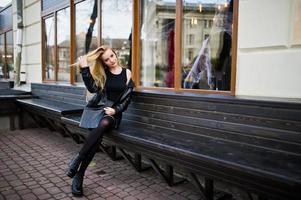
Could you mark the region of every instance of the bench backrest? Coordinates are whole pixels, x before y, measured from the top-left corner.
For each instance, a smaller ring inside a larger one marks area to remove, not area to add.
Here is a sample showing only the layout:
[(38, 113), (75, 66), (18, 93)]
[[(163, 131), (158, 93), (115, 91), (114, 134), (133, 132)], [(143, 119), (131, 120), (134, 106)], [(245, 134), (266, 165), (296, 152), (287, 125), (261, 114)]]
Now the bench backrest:
[(220, 97), (194, 96), (184, 96), (173, 94), (169, 95), (165, 94), (155, 94), (139, 92), (133, 93), (133, 101), (128, 110), (124, 115), (124, 119), (130, 122), (140, 123), (141, 127), (151, 129), (155, 128), (171, 134), (179, 133), (179, 135), (191, 134), (231, 141), (239, 143), (243, 145), (253, 145), (270, 149), (289, 152), (301, 155), (301, 103), (287, 103), (272, 101), (265, 101), (240, 99), (233, 97)]
[(83, 87), (72, 86), (68, 85), (68, 86), (52, 84), (48, 84), (32, 83), (31, 85), (32, 95), (37, 96), (42, 99), (47, 99), (49, 100), (62, 102), (70, 104), (79, 105), (85, 105), (86, 103), (85, 92), (85, 88)]

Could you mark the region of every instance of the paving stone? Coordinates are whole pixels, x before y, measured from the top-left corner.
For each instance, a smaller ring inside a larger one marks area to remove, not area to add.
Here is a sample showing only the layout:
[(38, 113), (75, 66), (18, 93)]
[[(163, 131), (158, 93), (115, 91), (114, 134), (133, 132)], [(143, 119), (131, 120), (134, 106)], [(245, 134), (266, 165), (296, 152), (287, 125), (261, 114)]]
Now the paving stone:
[(125, 197), (124, 200), (137, 200), (137, 198), (132, 196), (128, 196), (130, 197)]
[(19, 191), (26, 189), (28, 188), (24, 185), (19, 185), (21, 186), (14, 187), (14, 190)]
[(18, 200), (22, 198), (20, 196), (16, 194), (11, 194), (13, 195), (8, 195), (6, 196), (6, 200)]
[(42, 188), (35, 188), (37, 189), (33, 189), (32, 192), (36, 195), (38, 196), (46, 193), (46, 190)]
[(31, 189), (27, 188), (22, 190), (17, 191), (17, 193), (21, 196), (25, 195), (26, 194), (31, 193)]
[(37, 196), (36, 197), (33, 193), (29, 193), (24, 195), (23, 194), (22, 199), (27, 200), (33, 200), (38, 199)]
[(54, 198), (57, 199), (61, 199), (67, 197), (67, 194), (63, 193), (61, 193), (54, 195)]
[(51, 187), (47, 189), (48, 192), (53, 195), (58, 194), (62, 191), (57, 187)]

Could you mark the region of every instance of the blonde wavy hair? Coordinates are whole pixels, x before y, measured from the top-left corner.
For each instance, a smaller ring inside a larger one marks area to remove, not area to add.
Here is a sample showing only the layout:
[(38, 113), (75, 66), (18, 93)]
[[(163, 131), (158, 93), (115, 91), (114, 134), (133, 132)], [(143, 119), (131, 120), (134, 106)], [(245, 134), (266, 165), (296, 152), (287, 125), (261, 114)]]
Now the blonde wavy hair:
[(111, 48), (109, 46), (103, 45), (92, 51), (87, 54), (87, 60), (89, 64), (91, 64), (92, 69), (91, 74), (94, 80), (96, 85), (102, 90), (106, 81), (106, 77), (105, 70), (106, 67), (104, 63), (103, 64), (102, 56), (105, 51), (109, 50), (109, 49), (113, 51), (117, 58), (117, 56), (116, 52)]

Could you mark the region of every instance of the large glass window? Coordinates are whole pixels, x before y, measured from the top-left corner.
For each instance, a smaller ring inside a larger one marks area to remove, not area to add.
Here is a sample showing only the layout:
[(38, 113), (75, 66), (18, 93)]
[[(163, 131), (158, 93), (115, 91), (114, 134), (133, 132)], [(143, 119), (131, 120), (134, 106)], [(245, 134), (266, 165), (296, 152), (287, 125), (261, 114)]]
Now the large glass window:
[(0, 6), (5, 7), (7, 8), (1, 9), (0, 16), (0, 78), (12, 79), (13, 77), (14, 66), (12, 65), (14, 64), (13, 59), (13, 33), (12, 28), (13, 24), (12, 9), (12, 5), (7, 5), (12, 3), (11, 2), (10, 0), (6, 0), (8, 1), (1, 1), (2, 4)]
[(102, 43), (110, 46), (117, 51), (120, 64), (125, 67), (131, 67), (131, 54), (130, 50), (131, 46), (131, 40), (132, 18), (132, 0), (121, 0), (123, 1), (115, 0), (103, 0), (102, 3)]
[(181, 77), (182, 87), (188, 89), (222, 90), (230, 90), (231, 58), (232, 26), (233, 0), (221, 0), (215, 1), (201, 0), (197, 1), (191, 0), (183, 0), (183, 7), (182, 54), (182, 65), (181, 69), (182, 75)]
[(140, 35), (141, 43), (141, 72), (140, 76), (141, 86), (152, 87), (174, 87), (174, 77), (175, 67), (174, 63), (175, 33), (175, 14), (176, 0), (162, 1), (148, 0), (150, 1), (142, 1), (141, 9), (142, 15), (141, 31)]
[(55, 80), (55, 48), (54, 33), (55, 29), (54, 24), (54, 17), (49, 17), (44, 20), (44, 30), (43, 28), (44, 34), (43, 32), (44, 38), (44, 55), (45, 59), (44, 63), (45, 71), (45, 80)]
[[(80, 0), (74, 2), (74, 9), (69, 9), (70, 1), (66, 1), (58, 6), (51, 6), (42, 12), (43, 26), (43, 63), (46, 80), (76, 82), (82, 82), (81, 75), (78, 68), (70, 68), (70, 62), (76, 62), (76, 58), (89, 52), (104, 44), (110, 46), (116, 50), (121, 65), (132, 69), (136, 85), (146, 88), (170, 88), (179, 91), (198, 91), (209, 90), (230, 91), (230, 87), (232, 59), (231, 48), (232, 43), (236, 45), (236, 41), (232, 42), (233, 10), (233, 0), (184, 0), (180, 2), (176, 0), (143, 0), (139, 1), (127, 0)], [(135, 53), (134, 62), (131, 61), (132, 48)], [(75, 37), (71, 38), (69, 34), (73, 35), (73, 28)], [(235, 50), (233, 56), (237, 56)]]
[(13, 32), (11, 31), (7, 31), (7, 32), (0, 35), (0, 78), (12, 79), (14, 75), (13, 73), (14, 71), (14, 65), (13, 58), (14, 60), (13, 53)]
[(14, 64), (13, 59), (14, 61), (13, 42), (13, 31), (8, 31), (6, 34), (6, 55), (7, 71), (7, 78), (12, 79), (14, 75)]
[[(99, 34), (98, 27), (99, 21), (97, 15), (98, 14), (97, 9), (98, 5), (97, 4), (98, 0), (87, 0), (80, 3), (76, 4), (75, 10), (76, 16), (76, 57), (78, 57), (85, 54), (90, 51), (96, 49), (99, 43)], [(76, 70), (75, 75), (76, 73), (75, 80), (77, 82), (82, 82), (81, 73), (80, 75), (79, 71), (77, 67)]]
[(70, 79), (70, 68), (69, 64), (70, 54), (70, 11), (69, 7), (64, 9), (57, 12), (57, 51), (58, 63), (57, 70), (58, 76), (58, 81), (69, 81)]

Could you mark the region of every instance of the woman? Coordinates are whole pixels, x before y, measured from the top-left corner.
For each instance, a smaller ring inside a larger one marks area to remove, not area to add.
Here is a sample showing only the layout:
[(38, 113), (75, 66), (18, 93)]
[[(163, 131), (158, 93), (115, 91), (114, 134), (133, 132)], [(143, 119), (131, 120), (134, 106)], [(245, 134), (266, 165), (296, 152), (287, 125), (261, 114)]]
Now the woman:
[[(133, 89), (133, 83), (131, 79), (131, 71), (120, 66), (115, 52), (110, 48), (106, 46), (102, 46), (86, 55), (79, 58), (78, 62), (84, 83), (88, 91), (95, 94), (92, 99), (88, 102), (87, 107), (93, 107), (98, 105), (102, 101), (109, 101), (114, 102), (114, 106), (110, 107), (109, 106), (104, 108), (105, 114), (97, 123), (98, 124), (96, 128), (92, 129), (83, 146), (77, 155), (73, 158), (69, 164), (69, 168), (66, 174), (73, 179), (71, 188), (74, 196), (83, 196), (83, 181), (85, 172), (89, 164), (93, 158), (105, 132), (107, 132), (113, 128), (118, 128), (122, 117), (122, 112), (126, 110), (131, 100), (131, 93)], [(92, 64), (90, 73), (90, 67), (88, 66), (88, 62)]]

